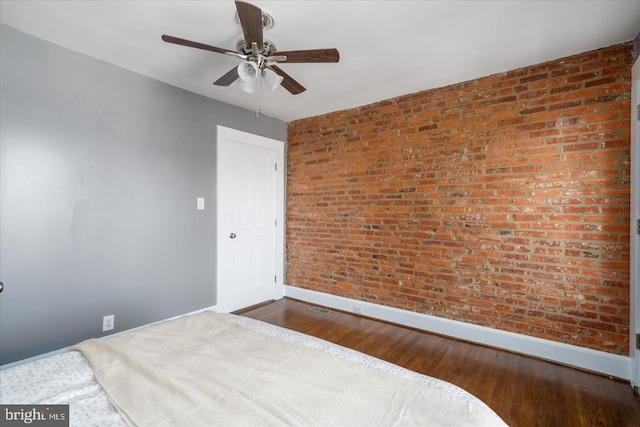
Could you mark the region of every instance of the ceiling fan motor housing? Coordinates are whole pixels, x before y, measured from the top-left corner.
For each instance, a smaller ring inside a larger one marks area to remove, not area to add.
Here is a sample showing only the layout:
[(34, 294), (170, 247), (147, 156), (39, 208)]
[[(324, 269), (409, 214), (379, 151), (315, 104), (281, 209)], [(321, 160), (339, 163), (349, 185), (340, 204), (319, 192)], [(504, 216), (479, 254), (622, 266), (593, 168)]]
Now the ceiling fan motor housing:
[(270, 57), (271, 53), (277, 51), (275, 44), (265, 39), (262, 47), (256, 56), (255, 52), (254, 52), (251, 45), (247, 43), (245, 39), (239, 39), (236, 45), (236, 50), (242, 54), (247, 56), (247, 60), (253, 61), (257, 63), (262, 69), (266, 64), (266, 60)]

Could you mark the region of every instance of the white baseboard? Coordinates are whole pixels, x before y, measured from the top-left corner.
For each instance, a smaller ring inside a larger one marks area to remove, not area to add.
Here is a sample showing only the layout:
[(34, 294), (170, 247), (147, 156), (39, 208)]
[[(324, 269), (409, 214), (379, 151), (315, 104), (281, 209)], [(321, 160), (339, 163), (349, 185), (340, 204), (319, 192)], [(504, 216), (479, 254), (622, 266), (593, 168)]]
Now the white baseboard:
[(351, 299), (285, 285), (285, 296), (347, 312), (357, 313), (369, 317), (492, 347), (497, 348), (591, 371), (626, 380), (630, 379), (631, 373), (630, 357), (622, 356), (553, 341), (471, 324), (438, 317)]

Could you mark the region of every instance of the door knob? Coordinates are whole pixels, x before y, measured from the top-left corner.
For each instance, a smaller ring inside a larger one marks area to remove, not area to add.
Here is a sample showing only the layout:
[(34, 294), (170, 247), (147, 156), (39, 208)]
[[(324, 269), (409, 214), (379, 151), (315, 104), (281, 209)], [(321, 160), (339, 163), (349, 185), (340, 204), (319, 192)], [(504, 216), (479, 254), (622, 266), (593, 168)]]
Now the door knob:
[(2, 292), (4, 288), (4, 285), (1, 281), (0, 283), (0, 292)]
[(229, 238), (234, 239), (236, 238), (236, 234), (234, 233), (230, 233)]

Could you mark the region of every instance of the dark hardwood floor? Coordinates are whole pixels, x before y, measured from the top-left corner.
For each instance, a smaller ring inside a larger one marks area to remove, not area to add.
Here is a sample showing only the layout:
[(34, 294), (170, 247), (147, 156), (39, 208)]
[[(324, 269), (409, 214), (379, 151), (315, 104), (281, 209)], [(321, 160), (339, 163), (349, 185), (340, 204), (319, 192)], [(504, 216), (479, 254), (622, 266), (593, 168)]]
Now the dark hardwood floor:
[(461, 387), (478, 397), (494, 410), (511, 427), (545, 426), (640, 426), (640, 399), (635, 396), (629, 383), (525, 356), (464, 342), (334, 310), (324, 313), (315, 310), (313, 305), (286, 298), (278, 301), (242, 310), (235, 313), (318, 337), (359, 351), (427, 375), (445, 380)]

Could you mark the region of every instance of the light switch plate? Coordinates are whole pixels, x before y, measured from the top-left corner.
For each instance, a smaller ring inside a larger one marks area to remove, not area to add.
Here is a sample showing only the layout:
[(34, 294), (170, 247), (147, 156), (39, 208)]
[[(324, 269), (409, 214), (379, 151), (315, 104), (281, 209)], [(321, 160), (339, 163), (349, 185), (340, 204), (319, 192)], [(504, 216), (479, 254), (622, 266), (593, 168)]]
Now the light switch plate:
[(203, 198), (197, 198), (197, 210), (204, 210), (205, 208), (205, 199)]

